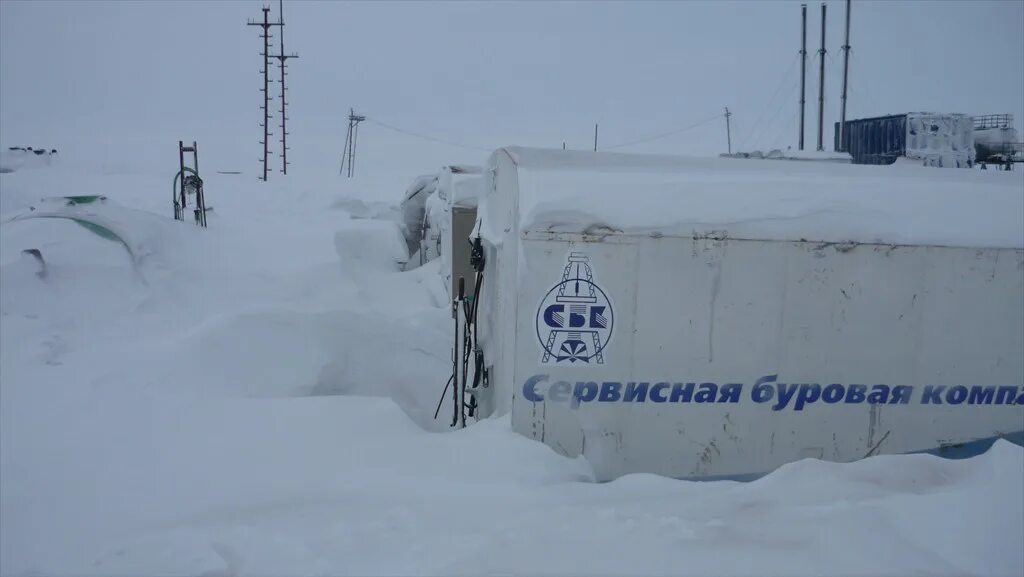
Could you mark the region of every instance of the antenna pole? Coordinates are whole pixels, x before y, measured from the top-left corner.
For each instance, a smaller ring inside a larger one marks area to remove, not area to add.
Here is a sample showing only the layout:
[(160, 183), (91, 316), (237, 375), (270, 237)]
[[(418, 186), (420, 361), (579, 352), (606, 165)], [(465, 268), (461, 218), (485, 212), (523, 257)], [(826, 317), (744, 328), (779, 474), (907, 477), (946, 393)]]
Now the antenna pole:
[(819, 100), (818, 123), (817, 150), (822, 152), (824, 149), (823, 143), (824, 101), (825, 71), (825, 62), (826, 50), (825, 46), (826, 34), (826, 3), (821, 3), (821, 46), (819, 52)]
[(287, 154), (288, 148), (286, 142), (286, 138), (288, 134), (286, 128), (286, 122), (287, 118), (286, 113), (286, 78), (287, 74), (286, 67), (286, 60), (299, 57), (296, 53), (286, 54), (284, 50), (283, 33), (284, 26), (283, 15), (283, 0), (279, 0), (279, 20), (277, 24), (280, 28), (280, 33), (279, 45), (280, 50), (278, 55), (273, 56), (279, 60), (281, 91), (280, 89), (281, 111), (281, 140), (282, 154), (281, 152), (282, 165), (281, 172), (286, 175), (288, 165)]
[(846, 151), (848, 147), (846, 143), (845, 129), (847, 102), (848, 71), (849, 63), (850, 39), (850, 26), (851, 0), (846, 0), (845, 42), (842, 48), (844, 52), (843, 81), (841, 100), (841, 111), (839, 129), (839, 139), (838, 143), (840, 151)]
[(269, 22), (269, 14), (270, 8), (266, 6), (262, 8), (263, 16), (262, 22), (249, 21), (246, 25), (253, 26), (259, 26), (263, 29), (261, 36), (264, 41), (263, 51), (261, 55), (264, 59), (263, 69), (262, 70), (264, 85), (261, 90), (264, 94), (264, 102), (262, 108), (264, 115), (262, 126), (264, 129), (264, 133), (262, 142), (263, 148), (262, 166), (263, 172), (262, 180), (266, 183), (267, 179), (269, 148), (269, 120), (271, 117), (269, 113), (269, 71), (270, 45), (269, 40), (271, 36), (269, 32), (271, 26), (278, 26), (281, 24)]
[(805, 125), (805, 110), (806, 78), (806, 58), (807, 52), (806, 48), (807, 40), (807, 5), (802, 3), (801, 7), (802, 29), (800, 54), (801, 58), (800, 111), (800, 123), (799, 142), (798, 147), (800, 151), (804, 150)]

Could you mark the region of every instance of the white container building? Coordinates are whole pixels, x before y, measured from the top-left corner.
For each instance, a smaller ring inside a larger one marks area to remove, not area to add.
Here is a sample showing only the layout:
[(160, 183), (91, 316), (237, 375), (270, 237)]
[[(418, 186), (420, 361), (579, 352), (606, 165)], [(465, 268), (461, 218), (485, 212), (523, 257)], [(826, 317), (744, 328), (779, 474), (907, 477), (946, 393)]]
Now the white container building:
[(682, 478), (747, 478), (806, 457), (848, 462), (874, 454), (969, 449), (1001, 437), (1024, 438), (1024, 179), (1021, 172), (936, 171), (914, 165), (878, 166), (779, 162), (728, 158), (698, 159), (515, 148), (494, 151), (484, 172), (476, 230), (486, 255), (477, 326), (488, 384), (474, 391), (482, 417), (511, 413), (512, 428), (570, 457), (585, 455), (601, 479), (642, 471)]

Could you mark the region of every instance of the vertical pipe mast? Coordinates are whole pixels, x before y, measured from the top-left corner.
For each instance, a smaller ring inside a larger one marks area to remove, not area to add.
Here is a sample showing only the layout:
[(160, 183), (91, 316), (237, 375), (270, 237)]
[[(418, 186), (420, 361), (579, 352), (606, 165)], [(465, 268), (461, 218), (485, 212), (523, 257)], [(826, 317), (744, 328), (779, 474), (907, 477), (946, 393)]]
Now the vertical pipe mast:
[(824, 101), (825, 73), (825, 63), (824, 59), (826, 55), (825, 43), (826, 39), (826, 3), (821, 3), (821, 46), (819, 52), (819, 99), (818, 122), (817, 151), (824, 151), (823, 143)]
[(280, 92), (281, 106), (281, 116), (282, 174), (287, 174), (287, 151), (286, 138), (287, 134), (286, 129), (286, 83), (285, 79), (286, 73), (286, 58), (284, 50), (283, 32), (284, 28), (283, 15), (283, 0), (279, 0), (279, 54), (281, 93)]
[(802, 20), (801, 51), (800, 49), (801, 61), (800, 105), (799, 150), (804, 150), (805, 126), (805, 108), (806, 80), (806, 56), (807, 52), (806, 48), (807, 32), (807, 4), (801, 4)]
[(844, 52), (843, 81), (841, 99), (841, 109), (839, 129), (839, 146), (841, 151), (846, 151), (848, 147), (845, 138), (845, 131), (847, 100), (848, 75), (850, 42), (850, 26), (851, 0), (846, 0), (845, 42), (842, 48)]
[(288, 134), (286, 128), (286, 78), (287, 74), (286, 67), (286, 61), (291, 58), (298, 58), (296, 53), (286, 54), (284, 50), (283, 33), (284, 26), (283, 15), (283, 0), (279, 0), (279, 20), (277, 24), (279, 28), (279, 40), (280, 48), (279, 55), (275, 56), (279, 61), (281, 90), (280, 94), (281, 104), (281, 127), (282, 167), (281, 172), (286, 175), (288, 166), (287, 155), (288, 148), (286, 143), (286, 139)]
[[(183, 141), (179, 140), (179, 154), (180, 168), (179, 172), (180, 178), (180, 207), (179, 207), (181, 218), (179, 219), (183, 220), (184, 209), (186, 206), (187, 195), (185, 190), (184, 149)], [(174, 217), (179, 218), (178, 213)]]
[(732, 155), (731, 154), (731, 133), (730, 118), (732, 114), (726, 106), (724, 116), (726, 121), (727, 129), (727, 146), (728, 154)]
[(264, 53), (264, 86), (263, 90), (264, 94), (264, 119), (263, 160), (263, 180), (267, 181), (269, 142), (269, 39), (269, 7), (263, 7)]
[(262, 37), (264, 41), (264, 46), (263, 53), (260, 55), (264, 57), (264, 66), (262, 71), (264, 82), (264, 86), (262, 90), (264, 94), (264, 103), (262, 108), (264, 113), (263, 126), (264, 130), (263, 141), (263, 156), (262, 160), (263, 166), (263, 173), (262, 180), (266, 182), (267, 176), (269, 145), (269, 121), (270, 117), (269, 112), (269, 60), (270, 56), (269, 51), (270, 45), (269, 41), (270, 37), (269, 30), (272, 25), (269, 21), (269, 7), (262, 7), (263, 17), (262, 22), (258, 22), (249, 21), (246, 25), (255, 26), (260, 26), (263, 32)]

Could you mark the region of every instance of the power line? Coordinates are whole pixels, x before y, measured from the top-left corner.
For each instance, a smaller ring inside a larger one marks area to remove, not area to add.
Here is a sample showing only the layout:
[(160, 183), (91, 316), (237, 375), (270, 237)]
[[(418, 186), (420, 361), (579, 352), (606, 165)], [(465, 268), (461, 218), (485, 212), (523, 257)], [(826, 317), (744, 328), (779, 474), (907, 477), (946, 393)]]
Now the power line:
[(386, 129), (409, 136), (433, 142), (466, 149), (478, 151), (491, 152), (493, 148), (486, 148), (462, 144), (422, 134), (407, 130), (388, 124), (376, 119), (367, 117), (366, 121)]
[[(780, 113), (785, 107), (789, 101), (789, 98), (782, 100), (770, 117), (767, 123), (758, 133), (752, 144), (755, 148), (759, 144), (775, 123)], [(799, 85), (795, 83), (791, 86), (789, 95), (799, 92)]]
[(678, 129), (649, 135), (635, 140), (622, 143), (611, 146), (604, 147), (605, 150), (620, 148), (648, 142), (677, 134), (697, 128), (707, 124), (724, 116), (721, 112), (716, 114), (698, 122)]
[(772, 96), (766, 103), (744, 139), (740, 144), (740, 149), (742, 149), (760, 125), (766, 114), (779, 95), (793, 71), (796, 70), (796, 64), (799, 62), (801, 54), (798, 53), (794, 58), (783, 75)]
[(778, 147), (780, 141), (783, 141), (786, 137), (786, 135), (791, 129), (794, 125), (796, 121), (798, 116), (798, 112), (794, 112), (793, 114), (780, 131), (777, 131), (777, 135), (772, 144), (773, 147)]
[[(854, 94), (861, 99), (862, 110), (869, 107), (863, 105), (866, 104), (874, 108), (873, 115), (878, 116), (887, 114), (886, 109), (878, 105), (878, 101), (876, 101), (870, 91), (862, 91), (858, 90), (855, 92), (851, 86), (850, 89), (850, 93)], [(854, 67), (859, 69), (860, 65), (856, 51), (855, 53), (851, 48), (850, 54)], [(857, 86), (863, 86), (863, 83)], [(866, 98), (867, 102), (863, 102)]]

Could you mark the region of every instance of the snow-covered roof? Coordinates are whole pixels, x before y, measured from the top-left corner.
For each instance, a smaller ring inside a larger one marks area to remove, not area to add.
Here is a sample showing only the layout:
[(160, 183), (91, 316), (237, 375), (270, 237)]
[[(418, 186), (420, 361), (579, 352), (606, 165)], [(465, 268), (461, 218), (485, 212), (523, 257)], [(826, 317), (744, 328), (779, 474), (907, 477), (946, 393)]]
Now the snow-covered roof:
[(879, 166), (725, 158), (698, 158), (554, 150), (511, 147), (496, 151), (495, 156), (507, 153), (517, 168), (519, 191), (519, 229), (570, 232), (610, 230), (636, 234), (657, 233), (668, 235), (724, 234), (731, 238), (952, 246), (1024, 248), (1024, 171), (1011, 172), (929, 168), (901, 163)]
[(478, 200), (483, 179), (480, 177), (470, 177), (457, 180), (454, 185), (454, 192), (452, 202), (452, 206), (467, 208), (476, 208), (478, 204)]

